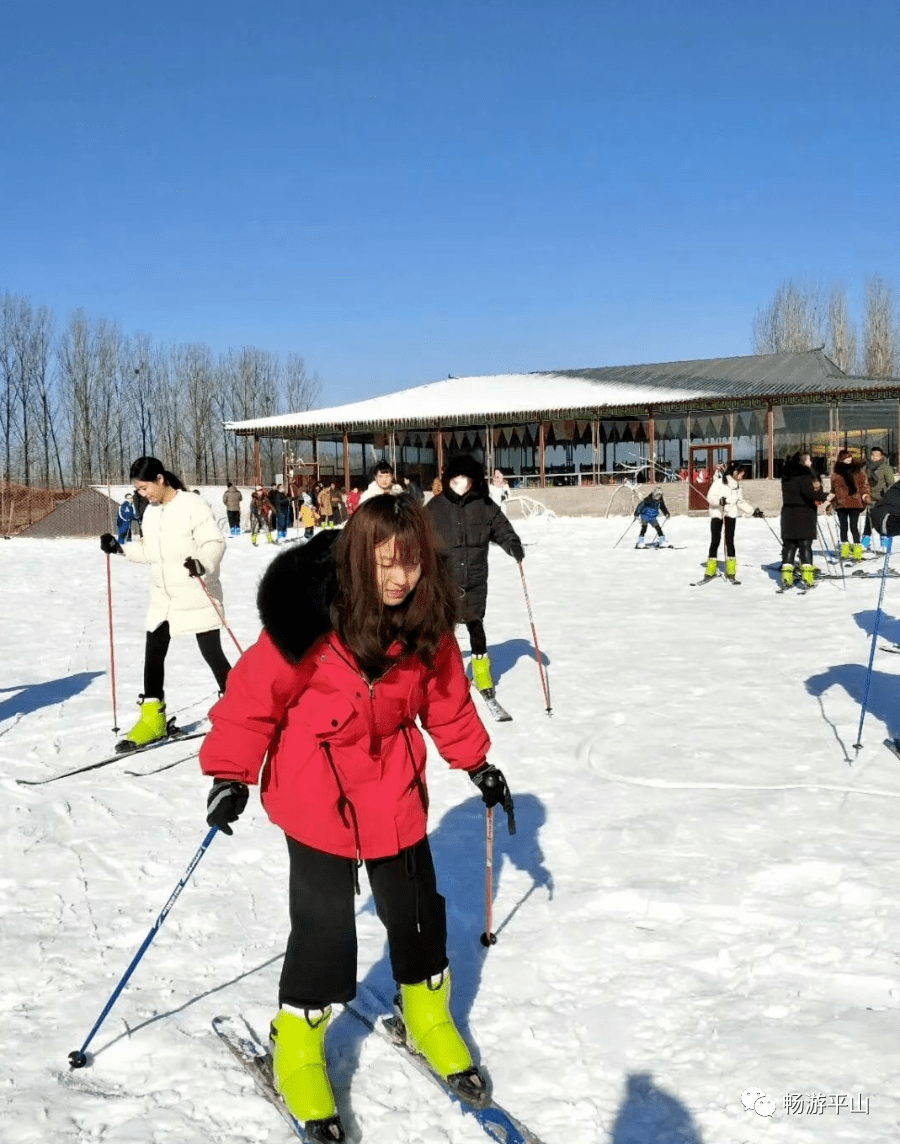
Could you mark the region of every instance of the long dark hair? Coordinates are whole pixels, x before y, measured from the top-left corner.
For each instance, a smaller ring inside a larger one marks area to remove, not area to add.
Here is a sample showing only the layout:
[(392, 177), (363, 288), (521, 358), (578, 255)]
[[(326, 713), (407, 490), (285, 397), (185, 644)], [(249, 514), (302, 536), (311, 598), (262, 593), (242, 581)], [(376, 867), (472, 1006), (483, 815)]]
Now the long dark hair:
[[(337, 634), (352, 652), (362, 670), (371, 678), (382, 674), (395, 660), (386, 653), (393, 642), (399, 642), (403, 655), (417, 655), (430, 668), (439, 645), (446, 634), (453, 632), (457, 620), (458, 594), (438, 552), (428, 516), (410, 496), (385, 494), (368, 499), (352, 514), (336, 544), (335, 554), (338, 589), (332, 609)], [(376, 580), (375, 547), (394, 537), (396, 558), (404, 564), (421, 566), (421, 576), (415, 588), (398, 607), (385, 607)]]
[(129, 478), (133, 481), (153, 482), (161, 475), (165, 484), (177, 490), (185, 490), (185, 485), (177, 476), (165, 469), (161, 461), (151, 456), (144, 456), (135, 460), (130, 467)]
[(857, 492), (856, 475), (862, 467), (855, 460), (852, 453), (848, 450), (841, 450), (838, 454), (834, 469), (834, 471), (844, 479), (850, 496), (855, 496)]

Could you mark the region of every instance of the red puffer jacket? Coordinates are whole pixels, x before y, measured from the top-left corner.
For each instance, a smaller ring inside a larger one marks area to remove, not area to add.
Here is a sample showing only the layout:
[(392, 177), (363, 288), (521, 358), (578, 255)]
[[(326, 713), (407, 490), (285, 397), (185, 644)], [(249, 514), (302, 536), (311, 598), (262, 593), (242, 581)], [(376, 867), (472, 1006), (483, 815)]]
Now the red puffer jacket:
[(430, 671), (416, 656), (400, 660), (371, 686), (334, 631), (317, 641), (298, 664), (290, 663), (265, 630), (256, 644), (243, 655), (229, 676), (226, 694), (209, 712), (213, 725), (200, 750), (201, 769), (209, 776), (255, 784), (268, 751), (268, 761), (262, 776), (262, 802), (270, 819), (291, 837), (312, 848), (342, 857), (366, 859), (391, 856), (423, 839), (427, 823), (427, 794), (424, 778), (426, 747), (415, 720), (419, 719), (450, 766), (470, 771), (483, 763), (491, 742), (475, 709), (456, 639), (450, 634), (442, 642)]

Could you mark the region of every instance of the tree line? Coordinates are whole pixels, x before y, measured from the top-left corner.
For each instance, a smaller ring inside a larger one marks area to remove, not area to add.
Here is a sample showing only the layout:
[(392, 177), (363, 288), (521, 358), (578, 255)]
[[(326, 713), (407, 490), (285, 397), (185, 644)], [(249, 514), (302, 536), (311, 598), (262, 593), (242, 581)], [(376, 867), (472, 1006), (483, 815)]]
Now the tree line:
[(798, 284), (788, 279), (779, 285), (770, 303), (757, 311), (753, 325), (754, 352), (761, 354), (804, 351), (821, 348), (832, 361), (848, 374), (873, 378), (895, 377), (900, 366), (900, 319), (893, 285), (878, 275), (871, 275), (865, 282), (861, 320), (857, 322), (851, 312), (844, 286), (823, 287)]
[[(253, 347), (233, 348), (219, 354), (203, 343), (160, 344), (145, 334), (125, 334), (116, 323), (77, 311), (61, 323), (47, 306), (34, 307), (27, 297), (0, 294), (0, 455), (3, 481), (48, 487), (80, 487), (93, 483), (126, 482), (131, 462), (138, 456), (155, 455), (189, 484), (253, 481), (255, 473), (254, 440), (225, 432), (221, 423), (310, 409), (321, 386), (317, 374), (310, 374), (300, 353), (281, 355)], [(264, 471), (274, 473), (282, 468), (280, 441), (264, 438), (260, 444)]]

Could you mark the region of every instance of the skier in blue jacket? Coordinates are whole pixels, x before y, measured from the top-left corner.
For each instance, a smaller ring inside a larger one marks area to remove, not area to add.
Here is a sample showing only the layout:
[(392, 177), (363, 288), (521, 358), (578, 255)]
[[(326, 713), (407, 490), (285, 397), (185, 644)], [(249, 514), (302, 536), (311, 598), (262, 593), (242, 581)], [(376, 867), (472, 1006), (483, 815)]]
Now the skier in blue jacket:
[(120, 546), (126, 542), (131, 540), (131, 525), (133, 521), (137, 519), (137, 514), (132, 503), (132, 495), (127, 493), (125, 499), (119, 507), (116, 520), (117, 528), (117, 540)]
[(667, 522), (670, 515), (664, 500), (662, 489), (657, 487), (637, 505), (634, 516), (641, 521), (641, 528), (635, 548), (643, 548), (645, 544), (645, 536), (649, 525), (653, 526), (657, 533), (657, 537), (653, 544), (660, 547), (670, 547), (658, 522), (661, 513)]

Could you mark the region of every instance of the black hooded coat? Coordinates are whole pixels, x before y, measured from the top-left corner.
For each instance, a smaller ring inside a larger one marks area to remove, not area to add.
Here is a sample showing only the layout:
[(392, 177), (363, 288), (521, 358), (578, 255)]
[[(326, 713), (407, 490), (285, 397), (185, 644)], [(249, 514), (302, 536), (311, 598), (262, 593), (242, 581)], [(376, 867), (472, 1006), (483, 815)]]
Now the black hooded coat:
[(815, 541), (817, 532), (817, 515), (818, 491), (814, 486), (815, 477), (813, 471), (795, 458), (786, 460), (781, 480), (783, 503), (781, 514), (781, 535), (783, 541)]
[[(443, 478), (443, 493), (430, 500), (426, 507), (431, 517), (439, 548), (452, 578), (460, 592), (459, 620), (464, 623), (483, 619), (486, 607), (488, 580), (488, 548), (493, 540), (518, 562), (524, 558), (524, 550), (518, 534), (488, 493), (486, 480), (481, 466), (471, 455), (463, 454), (450, 460)], [(462, 498), (451, 490), (448, 483), (456, 476), (467, 476), (472, 482), (472, 487)]]

